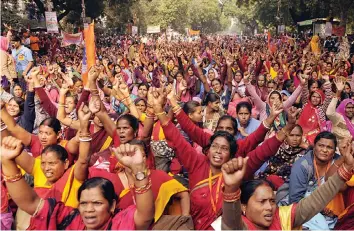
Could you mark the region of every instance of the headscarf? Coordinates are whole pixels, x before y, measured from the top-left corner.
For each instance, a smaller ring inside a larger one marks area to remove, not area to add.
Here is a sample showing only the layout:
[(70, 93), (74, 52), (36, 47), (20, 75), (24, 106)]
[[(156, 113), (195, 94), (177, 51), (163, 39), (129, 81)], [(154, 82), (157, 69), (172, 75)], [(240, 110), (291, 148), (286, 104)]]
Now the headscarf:
[(348, 104), (353, 104), (354, 106), (354, 100), (350, 99), (346, 99), (342, 101), (338, 107), (337, 106), (336, 112), (342, 115), (346, 123), (346, 125), (351, 135), (354, 137), (354, 125), (351, 121), (346, 115), (345, 113), (345, 109)]
[(9, 46), (9, 42), (7, 38), (8, 37), (0, 36), (0, 49), (4, 51), (7, 51)]
[(316, 55), (320, 54), (321, 52), (319, 44), (319, 36), (315, 35), (314, 35), (311, 40), (310, 44), (311, 48), (311, 51)]
[[(319, 113), (318, 107), (324, 102), (325, 98), (323, 91), (318, 89), (319, 90), (317, 90), (310, 94), (308, 102), (303, 109), (303, 110), (300, 116), (298, 123), (302, 128), (305, 134), (318, 128), (321, 128), (321, 117)], [(311, 97), (315, 92), (321, 96), (321, 101), (319, 105), (315, 106), (313, 105), (311, 101)]]
[(268, 95), (268, 91), (266, 85), (267, 87), (267, 81), (265, 76), (264, 75), (265, 82), (263, 87), (259, 87), (258, 82), (260, 76), (257, 76), (256, 79), (256, 86), (255, 88), (258, 95), (260, 95), (260, 99), (261, 97), (262, 101), (266, 101)]
[[(272, 126), (276, 132), (277, 131), (284, 127), (286, 124), (286, 114), (284, 110), (283, 113), (282, 111), (274, 121)], [(266, 105), (266, 112), (268, 116), (270, 115), (271, 107), (270, 102), (269, 100), (271, 95), (276, 92), (279, 95), (280, 99), (281, 100), (282, 100), (281, 95), (282, 94), (275, 90), (274, 90), (270, 92), (267, 98)]]
[(279, 93), (286, 95), (288, 97), (292, 96), (291, 95), (287, 90), (283, 90)]

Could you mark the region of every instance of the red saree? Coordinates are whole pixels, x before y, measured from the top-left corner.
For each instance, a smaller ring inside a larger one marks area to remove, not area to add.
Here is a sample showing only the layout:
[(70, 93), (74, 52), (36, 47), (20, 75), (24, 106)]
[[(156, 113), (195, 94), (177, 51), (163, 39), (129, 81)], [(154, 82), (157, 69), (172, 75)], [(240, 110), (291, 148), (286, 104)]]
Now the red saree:
[[(277, 207), (276, 212), (275, 212), (273, 221), (268, 230), (300, 230), (303, 228), (301, 227), (293, 227), (293, 226), (295, 219), (296, 204), (293, 204), (289, 206), (285, 206)], [(247, 230), (259, 230), (247, 217), (242, 215), (242, 219), (244, 223), (247, 227), (246, 226)]]
[[(168, 204), (168, 203), (174, 194), (189, 190), (180, 183), (172, 177), (166, 173), (160, 170), (150, 170), (150, 175), (152, 183), (152, 190), (155, 203), (155, 222), (163, 215)], [(130, 206), (135, 204), (134, 194), (129, 188), (125, 189), (118, 175), (118, 174), (109, 173), (103, 170), (95, 169), (90, 169), (90, 178), (95, 177), (101, 177), (105, 178), (109, 180), (113, 183), (116, 193), (119, 199), (117, 207), (121, 209), (125, 209)]]
[[(299, 118), (298, 123), (302, 128), (303, 130), (303, 136), (307, 139), (310, 144), (313, 144), (314, 142), (315, 137), (321, 132), (321, 121), (320, 114), (318, 108), (320, 106), (315, 106), (312, 104), (310, 99), (309, 98), (308, 102), (303, 109)], [(324, 93), (320, 90), (314, 91), (321, 96), (321, 100), (320, 105), (324, 102), (325, 98), (325, 97)]]
[[(46, 201), (45, 199), (43, 207), (36, 215), (31, 218), (31, 222), (30, 227), (26, 230), (57, 230), (61, 227), (58, 227), (68, 215), (69, 215), (75, 210), (71, 207), (64, 206), (64, 204), (60, 202), (55, 202), (52, 206), (47, 199)], [(104, 230), (135, 230), (134, 215), (136, 208), (135, 206), (131, 206), (131, 207), (119, 212), (107, 221), (107, 224)], [(80, 215), (78, 213), (68, 225), (67, 224), (66, 230), (85, 230), (86, 228)]]

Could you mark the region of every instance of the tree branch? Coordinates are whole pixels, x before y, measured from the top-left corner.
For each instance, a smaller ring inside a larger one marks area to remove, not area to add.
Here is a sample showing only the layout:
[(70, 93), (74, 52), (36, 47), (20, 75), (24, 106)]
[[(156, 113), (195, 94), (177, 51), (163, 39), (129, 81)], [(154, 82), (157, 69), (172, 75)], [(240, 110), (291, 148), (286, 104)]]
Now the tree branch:
[(64, 12), (59, 15), (58, 14), (57, 20), (60, 21), (72, 11), (70, 10), (65, 10)]
[(38, 8), (40, 12), (44, 15), (45, 11), (45, 7), (43, 3), (42, 4), (41, 0), (34, 0), (34, 1)]

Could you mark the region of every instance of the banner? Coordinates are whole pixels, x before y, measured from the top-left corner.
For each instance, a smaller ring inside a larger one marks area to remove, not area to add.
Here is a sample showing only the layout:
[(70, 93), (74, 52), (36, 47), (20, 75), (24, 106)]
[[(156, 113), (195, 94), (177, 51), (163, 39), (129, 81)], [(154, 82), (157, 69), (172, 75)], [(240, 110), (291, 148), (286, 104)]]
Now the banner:
[(54, 12), (50, 12), (46, 11), (45, 14), (46, 22), (47, 32), (50, 33), (59, 33), (57, 17), (55, 10)]
[(132, 26), (132, 34), (133, 36), (138, 34), (138, 27), (136, 26)]
[(156, 26), (147, 26), (147, 33), (160, 33), (160, 25)]
[(63, 32), (61, 33), (63, 38), (61, 46), (64, 47), (74, 44), (79, 46), (80, 45), (81, 45), (83, 38), (82, 33), (71, 34)]
[(94, 22), (90, 23), (92, 24), (85, 24), (84, 27), (84, 36), (85, 46), (83, 55), (82, 72), (82, 78), (84, 85), (86, 84), (88, 75), (88, 71), (89, 71), (91, 67), (95, 65), (95, 49)]
[(189, 36), (195, 36), (200, 35), (200, 30), (195, 30), (189, 29), (188, 32)]
[(345, 26), (333, 26), (332, 29), (332, 34), (336, 36), (344, 36), (345, 34), (346, 29)]
[(330, 22), (326, 22), (325, 27), (325, 36), (331, 36), (332, 34), (333, 26), (332, 28), (332, 23)]

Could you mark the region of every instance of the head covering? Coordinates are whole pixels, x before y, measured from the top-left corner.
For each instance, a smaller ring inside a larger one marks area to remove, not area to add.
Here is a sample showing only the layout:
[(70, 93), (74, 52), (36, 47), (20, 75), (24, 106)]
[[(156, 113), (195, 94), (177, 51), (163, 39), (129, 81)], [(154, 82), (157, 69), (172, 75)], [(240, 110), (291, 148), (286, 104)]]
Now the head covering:
[[(274, 121), (273, 124), (273, 128), (277, 131), (284, 127), (286, 124), (286, 115), (285, 111), (282, 111)], [(281, 93), (275, 90), (274, 90), (270, 92), (267, 98), (266, 105), (266, 112), (269, 117), (271, 109), (270, 101), (270, 97), (273, 93), (277, 93), (279, 96), (281, 101)]]
[[(325, 98), (323, 91), (318, 89), (310, 94), (308, 102), (303, 109), (303, 110), (300, 116), (298, 123), (302, 128), (304, 133), (304, 135), (306, 135), (310, 132), (315, 132), (317, 128), (317, 133), (313, 133), (314, 135), (320, 132), (322, 123), (326, 121), (325, 116), (323, 117), (318, 109), (320, 105), (324, 102)], [(315, 106), (313, 105), (311, 101), (311, 97), (315, 92), (321, 96), (321, 101), (319, 105)]]
[[(263, 86), (261, 88), (258, 84), (259, 77), (262, 75), (258, 75), (257, 77), (256, 75), (256, 83), (255, 87), (257, 94), (261, 96), (262, 101), (266, 101), (268, 96), (267, 81), (265, 76), (263, 75), (261, 76), (263, 76), (265, 81)], [(247, 94), (249, 95), (248, 92)]]
[(7, 38), (8, 37), (0, 36), (0, 49), (4, 51), (7, 51), (9, 46), (9, 42)]
[(286, 95), (288, 97), (292, 96), (291, 95), (287, 90), (283, 90), (279, 93)]
[(349, 131), (352, 136), (353, 138), (354, 136), (354, 125), (348, 117), (346, 116), (345, 109), (348, 104), (353, 104), (354, 106), (354, 100), (350, 99), (346, 99), (342, 101), (338, 107), (337, 106), (336, 112), (342, 115), (346, 123), (347, 127)]
[(320, 54), (321, 52), (321, 50), (319, 44), (319, 36), (315, 35), (314, 35), (311, 40), (310, 44), (311, 48), (311, 51), (316, 55)]

